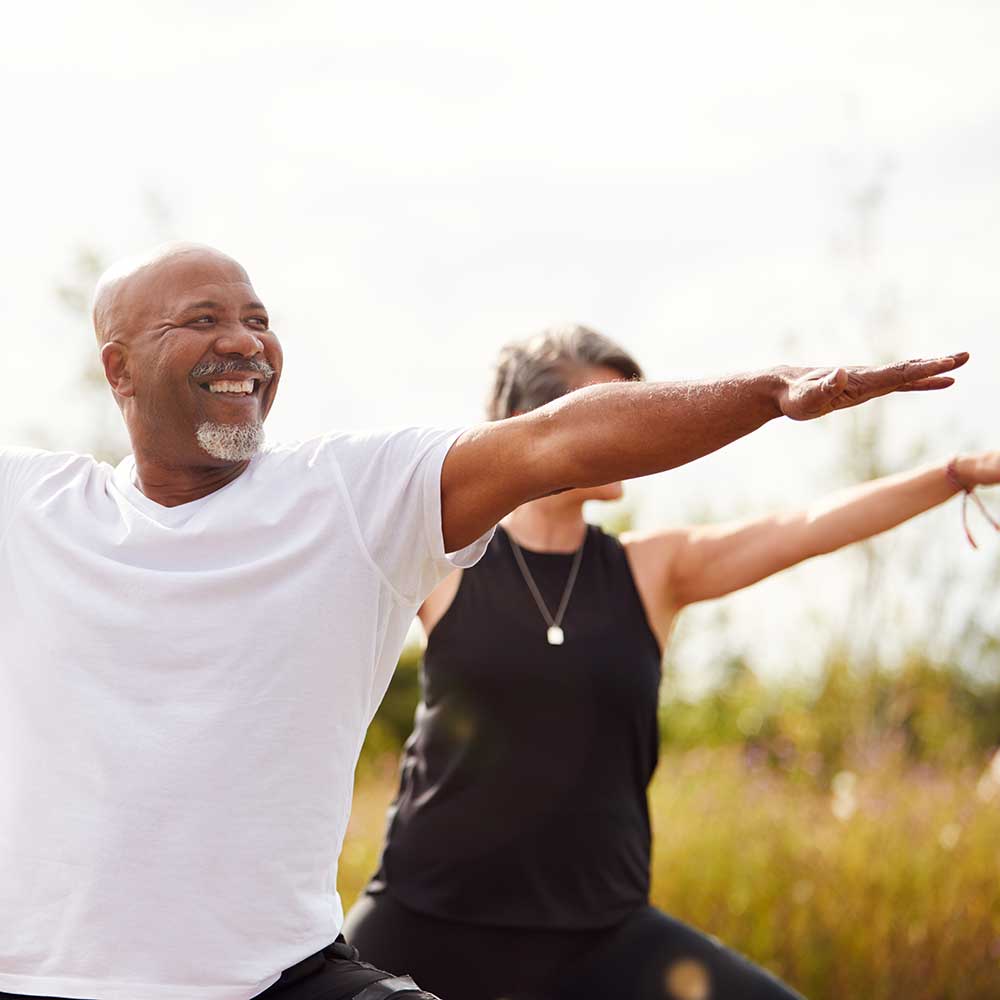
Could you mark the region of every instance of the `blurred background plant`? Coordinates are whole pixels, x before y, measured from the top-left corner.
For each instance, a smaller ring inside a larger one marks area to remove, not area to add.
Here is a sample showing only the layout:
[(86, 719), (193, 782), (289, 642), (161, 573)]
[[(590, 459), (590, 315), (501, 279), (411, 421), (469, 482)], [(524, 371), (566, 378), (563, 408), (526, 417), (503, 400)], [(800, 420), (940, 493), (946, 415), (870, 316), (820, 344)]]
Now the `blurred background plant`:
[[(129, 452), (129, 444), (122, 420), (110, 392), (93, 340), (79, 334), (89, 326), (92, 296), (97, 280), (114, 259), (101, 246), (90, 242), (80, 242), (62, 274), (55, 281), (55, 295), (70, 322), (68, 329), (62, 333), (64, 355), (69, 358), (69, 367), (78, 371), (72, 386), (71, 399), (65, 402), (75, 410), (77, 426), (86, 428), (79, 445), (101, 460), (116, 463)], [(169, 208), (163, 196), (151, 188), (143, 193), (141, 211), (137, 213), (132, 239), (136, 247), (163, 242), (175, 238)], [(25, 428), (25, 438), (38, 446), (56, 449), (66, 446), (54, 438), (50, 428), (36, 423)]]

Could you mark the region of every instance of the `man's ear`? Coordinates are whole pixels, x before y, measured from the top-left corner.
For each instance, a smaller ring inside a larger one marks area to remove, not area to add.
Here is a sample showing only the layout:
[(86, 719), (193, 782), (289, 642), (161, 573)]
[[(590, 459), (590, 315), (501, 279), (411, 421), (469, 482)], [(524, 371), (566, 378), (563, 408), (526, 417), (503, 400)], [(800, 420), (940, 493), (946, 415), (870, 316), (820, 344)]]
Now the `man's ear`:
[(101, 350), (101, 359), (107, 380), (117, 397), (134, 397), (134, 388), (127, 360), (126, 348), (122, 344), (113, 341), (105, 344)]

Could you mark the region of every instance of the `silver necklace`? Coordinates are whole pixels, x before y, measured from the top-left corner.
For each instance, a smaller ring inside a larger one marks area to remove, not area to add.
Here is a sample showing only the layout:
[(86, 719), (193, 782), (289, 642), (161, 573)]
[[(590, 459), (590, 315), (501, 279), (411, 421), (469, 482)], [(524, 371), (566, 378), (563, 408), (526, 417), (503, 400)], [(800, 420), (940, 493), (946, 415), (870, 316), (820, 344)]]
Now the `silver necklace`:
[(576, 552), (558, 610), (554, 618), (550, 613), (525, 561), (520, 547), (508, 531), (507, 536), (510, 541), (515, 560), (543, 618), (548, 626), (546, 635), (549, 645), (563, 645), (565, 637), (561, 624), (565, 614), (581, 563), (588, 532), (585, 532), (584, 538)]

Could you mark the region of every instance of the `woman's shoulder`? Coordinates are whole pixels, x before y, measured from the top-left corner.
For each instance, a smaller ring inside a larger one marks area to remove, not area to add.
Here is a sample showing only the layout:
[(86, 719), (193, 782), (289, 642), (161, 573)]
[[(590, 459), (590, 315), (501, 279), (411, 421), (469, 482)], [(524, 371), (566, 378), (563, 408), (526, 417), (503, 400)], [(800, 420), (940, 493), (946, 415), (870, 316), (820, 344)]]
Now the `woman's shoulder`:
[(428, 596), (418, 610), (418, 616), (424, 631), (425, 637), (429, 638), (431, 633), (453, 604), (459, 590), (463, 575), (467, 571), (462, 569), (456, 569), (441, 581)]

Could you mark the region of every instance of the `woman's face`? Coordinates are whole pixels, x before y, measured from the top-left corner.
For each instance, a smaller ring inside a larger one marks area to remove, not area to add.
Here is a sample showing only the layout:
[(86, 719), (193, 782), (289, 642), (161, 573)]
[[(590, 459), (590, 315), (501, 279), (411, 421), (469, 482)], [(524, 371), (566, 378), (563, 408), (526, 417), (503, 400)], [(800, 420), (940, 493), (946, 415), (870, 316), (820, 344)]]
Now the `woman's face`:
[[(588, 366), (578, 370), (570, 384), (571, 391), (592, 385), (625, 380), (620, 372), (615, 369), (604, 366)], [(609, 484), (569, 491), (564, 496), (575, 501), (597, 500), (602, 501), (613, 501), (623, 498), (623, 487), (621, 481)]]

